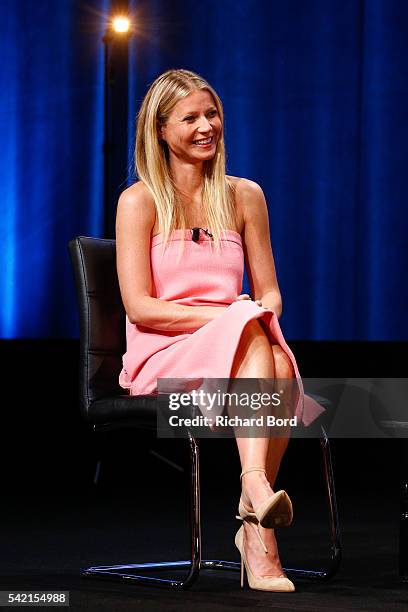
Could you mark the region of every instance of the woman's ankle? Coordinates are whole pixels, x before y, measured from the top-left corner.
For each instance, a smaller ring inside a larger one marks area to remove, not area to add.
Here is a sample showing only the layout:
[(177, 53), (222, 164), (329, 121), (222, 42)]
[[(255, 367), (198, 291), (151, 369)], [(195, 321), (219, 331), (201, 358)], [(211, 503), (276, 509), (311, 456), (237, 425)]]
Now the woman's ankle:
[(273, 493), (273, 491), (268, 480), (263, 472), (250, 472), (242, 477), (242, 490), (241, 497), (244, 504), (248, 509), (252, 508), (262, 502), (267, 497)]

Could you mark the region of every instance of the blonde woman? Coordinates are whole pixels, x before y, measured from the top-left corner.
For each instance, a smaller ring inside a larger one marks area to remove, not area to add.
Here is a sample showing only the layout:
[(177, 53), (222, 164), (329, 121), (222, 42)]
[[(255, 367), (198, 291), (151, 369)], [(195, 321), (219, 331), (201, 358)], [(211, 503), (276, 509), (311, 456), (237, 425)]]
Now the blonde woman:
[[(216, 92), (201, 76), (185, 70), (169, 70), (157, 78), (149, 88), (138, 115), (135, 153), (138, 181), (122, 193), (118, 203), (116, 232), (118, 273), (122, 297), (127, 315), (127, 348), (119, 383), (133, 395), (157, 394), (157, 378), (225, 378), (282, 379), (299, 378), (296, 362), (280, 331), (278, 320), (282, 306), (270, 241), (267, 206), (261, 187), (250, 180), (225, 175), (225, 159), (222, 104)], [(274, 527), (289, 525), (292, 519), (292, 505), (285, 491), (274, 492), (272, 488), (287, 444), (287, 438), (236, 437), (242, 469), (242, 491), (239, 508), (242, 524), (235, 539), (251, 588), (272, 591), (294, 591), (294, 585), (284, 574), (279, 558)], [(241, 295), (244, 260), (247, 266), (253, 300), (247, 295)], [(301, 388), (295, 414), (305, 420), (303, 396)]]

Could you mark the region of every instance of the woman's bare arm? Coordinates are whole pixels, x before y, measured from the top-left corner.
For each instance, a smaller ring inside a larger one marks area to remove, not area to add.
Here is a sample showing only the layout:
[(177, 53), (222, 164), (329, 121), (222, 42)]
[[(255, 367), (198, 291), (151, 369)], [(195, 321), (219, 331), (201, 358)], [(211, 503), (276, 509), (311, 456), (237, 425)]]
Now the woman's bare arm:
[(243, 241), (248, 275), (253, 299), (261, 301), (263, 307), (270, 308), (280, 317), (282, 310), (282, 301), (277, 279), (275, 266), (270, 239), (268, 213), (267, 206), (262, 189), (257, 183), (241, 178), (237, 183), (236, 190), (236, 197), (243, 213), (244, 223)]
[(145, 186), (139, 182), (125, 190), (120, 196), (117, 211), (116, 230), (117, 269), (122, 299), (127, 315), (131, 323), (159, 330), (180, 331), (192, 330), (201, 327), (221, 314), (227, 307), (199, 306), (185, 306), (152, 297), (152, 281), (150, 263), (150, 246), (151, 232), (155, 222), (155, 209), (152, 197)]

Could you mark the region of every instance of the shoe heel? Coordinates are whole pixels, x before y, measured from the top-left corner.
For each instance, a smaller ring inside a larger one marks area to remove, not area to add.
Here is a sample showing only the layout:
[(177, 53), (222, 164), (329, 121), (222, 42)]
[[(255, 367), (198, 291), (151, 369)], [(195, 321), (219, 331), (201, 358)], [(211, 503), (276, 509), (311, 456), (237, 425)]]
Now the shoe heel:
[(241, 557), (241, 588), (245, 587), (244, 586), (244, 562), (242, 556)]

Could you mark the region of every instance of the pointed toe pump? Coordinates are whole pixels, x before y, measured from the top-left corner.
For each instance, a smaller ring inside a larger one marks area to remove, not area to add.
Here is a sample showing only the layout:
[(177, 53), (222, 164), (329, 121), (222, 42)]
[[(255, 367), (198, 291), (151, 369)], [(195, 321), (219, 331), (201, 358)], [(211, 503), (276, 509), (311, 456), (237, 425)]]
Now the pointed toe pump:
[[(295, 585), (284, 575), (278, 576), (267, 576), (259, 577), (254, 575), (251, 570), (245, 553), (244, 544), (245, 534), (244, 527), (242, 524), (235, 537), (235, 544), (239, 551), (241, 556), (241, 589), (244, 585), (244, 574), (246, 570), (248, 584), (251, 589), (274, 592), (295, 592)], [(266, 554), (267, 550), (255, 525), (253, 524)]]
[[(293, 519), (293, 510), (291, 501), (286, 491), (280, 490), (267, 499), (257, 508), (256, 512), (246, 507), (241, 497), (238, 510), (239, 515), (243, 520), (247, 518), (256, 518), (262, 527), (267, 528), (272, 528), (289, 526)], [(241, 482), (243, 476), (249, 472), (260, 471), (266, 474), (266, 469), (256, 467), (248, 469), (241, 473)]]

